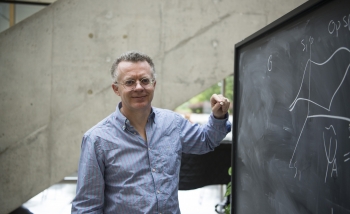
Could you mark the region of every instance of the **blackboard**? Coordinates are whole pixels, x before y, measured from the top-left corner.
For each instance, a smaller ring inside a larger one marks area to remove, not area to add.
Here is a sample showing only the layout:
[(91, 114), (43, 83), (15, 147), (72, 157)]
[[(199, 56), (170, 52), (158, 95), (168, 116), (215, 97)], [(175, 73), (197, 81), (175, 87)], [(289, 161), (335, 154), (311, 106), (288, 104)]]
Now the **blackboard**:
[(339, 1), (309, 1), (284, 16), (275, 22), (239, 43), (235, 47), (235, 67), (234, 106), (233, 161), (231, 212), (237, 214), (302, 214), (306, 213), (335, 214), (350, 214), (350, 48), (350, 0)]

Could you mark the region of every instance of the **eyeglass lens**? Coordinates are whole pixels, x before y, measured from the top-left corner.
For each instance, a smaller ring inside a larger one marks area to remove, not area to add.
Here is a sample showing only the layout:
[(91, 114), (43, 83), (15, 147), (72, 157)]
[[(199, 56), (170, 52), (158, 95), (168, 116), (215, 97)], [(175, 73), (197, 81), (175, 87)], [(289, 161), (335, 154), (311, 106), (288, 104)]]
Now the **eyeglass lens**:
[[(149, 87), (153, 85), (153, 81), (151, 79), (147, 78), (142, 78), (144, 79), (139, 80), (141, 86), (145, 88), (148, 87)], [(127, 88), (130, 89), (134, 89), (136, 86), (137, 81), (130, 79), (132, 80), (129, 80), (125, 81), (123, 85)]]

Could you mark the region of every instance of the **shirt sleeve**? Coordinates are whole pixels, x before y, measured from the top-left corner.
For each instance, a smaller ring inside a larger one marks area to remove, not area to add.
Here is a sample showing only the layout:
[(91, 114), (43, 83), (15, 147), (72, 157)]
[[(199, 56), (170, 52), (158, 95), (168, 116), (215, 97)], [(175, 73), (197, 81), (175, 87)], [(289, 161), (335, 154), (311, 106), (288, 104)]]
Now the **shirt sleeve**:
[(182, 144), (182, 149), (184, 153), (195, 154), (203, 154), (214, 150), (231, 130), (231, 124), (228, 120), (228, 115), (227, 113), (224, 119), (217, 119), (211, 114), (207, 123), (202, 125), (190, 123), (187, 119), (180, 117), (177, 119), (181, 122), (179, 124), (180, 130), (180, 137)]
[(104, 192), (104, 167), (103, 163), (101, 159), (101, 150), (99, 144), (96, 140), (91, 140), (88, 136), (84, 136), (82, 141), (80, 161), (79, 162), (78, 177), (76, 193), (76, 196), (72, 203), (72, 214), (80, 214), (84, 213), (95, 214), (103, 214)]

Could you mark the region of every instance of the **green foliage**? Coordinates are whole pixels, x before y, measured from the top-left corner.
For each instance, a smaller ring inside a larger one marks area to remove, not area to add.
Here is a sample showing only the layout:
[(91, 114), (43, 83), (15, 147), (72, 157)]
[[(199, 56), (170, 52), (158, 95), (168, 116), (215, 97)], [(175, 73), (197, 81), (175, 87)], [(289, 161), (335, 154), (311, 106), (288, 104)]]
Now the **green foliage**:
[[(207, 101), (210, 101), (210, 97), (214, 94), (220, 94), (221, 92), (221, 82), (220, 82), (213, 85), (212, 86), (201, 93), (192, 98), (188, 101), (176, 108), (175, 111), (192, 113), (188, 106), (191, 104), (199, 103)], [(225, 94), (224, 96), (228, 98), (232, 103), (233, 99), (233, 77), (232, 75), (226, 78), (225, 79), (226, 84), (225, 87)]]
[(225, 209), (225, 214), (231, 214), (231, 207), (230, 206), (226, 206)]
[[(226, 193), (225, 192), (225, 197), (230, 196), (231, 194), (231, 182), (229, 182), (227, 186)], [(227, 206), (225, 206), (225, 214), (231, 214), (231, 206), (229, 205)], [(232, 168), (231, 166), (228, 170), (228, 173), (231, 177), (232, 175)]]
[[(213, 85), (209, 88), (204, 91), (191, 99), (189, 102), (192, 103), (207, 101), (209, 101), (212, 94), (220, 94), (221, 92), (221, 82), (218, 83)], [(226, 83), (225, 88), (225, 95), (231, 102), (233, 99), (233, 76), (228, 76), (230, 77), (225, 78)]]
[(224, 196), (227, 197), (227, 196), (231, 195), (231, 182), (229, 182), (227, 186), (226, 192)]
[[(231, 182), (229, 182), (226, 189), (225, 197), (229, 196), (230, 194), (231, 196)], [(228, 170), (228, 173), (231, 177), (232, 175), (232, 168), (231, 166)]]

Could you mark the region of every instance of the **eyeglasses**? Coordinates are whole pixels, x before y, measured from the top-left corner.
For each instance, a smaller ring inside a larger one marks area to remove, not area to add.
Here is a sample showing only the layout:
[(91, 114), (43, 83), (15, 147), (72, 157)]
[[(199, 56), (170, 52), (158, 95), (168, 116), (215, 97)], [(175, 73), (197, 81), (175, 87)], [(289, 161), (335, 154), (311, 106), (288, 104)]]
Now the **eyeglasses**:
[[(123, 83), (120, 83), (116, 82), (113, 84), (119, 84), (123, 85), (125, 89), (130, 90), (134, 90), (136, 88), (137, 82), (136, 80), (130, 79), (131, 80), (127, 80)], [(139, 80), (140, 85), (145, 89), (148, 89), (152, 87), (155, 82), (155, 80), (153, 79), (147, 78), (143, 78)]]

